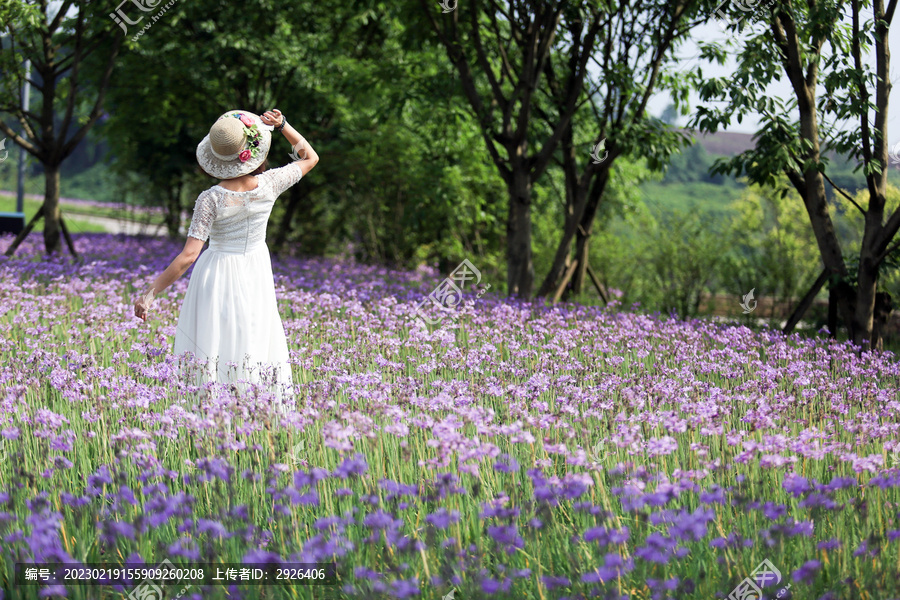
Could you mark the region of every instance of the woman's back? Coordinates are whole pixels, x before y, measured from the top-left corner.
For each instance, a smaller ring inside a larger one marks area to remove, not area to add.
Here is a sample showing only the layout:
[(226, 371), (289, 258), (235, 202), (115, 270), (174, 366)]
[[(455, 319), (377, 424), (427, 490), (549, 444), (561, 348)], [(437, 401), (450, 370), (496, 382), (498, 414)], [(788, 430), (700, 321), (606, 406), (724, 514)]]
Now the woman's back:
[(259, 174), (257, 188), (239, 193), (216, 185), (201, 193), (196, 201), (192, 223), (187, 235), (203, 240), (209, 239), (209, 249), (218, 251), (243, 254), (257, 249), (265, 243), (266, 227), (276, 198), (285, 190), (300, 180), (302, 172), (297, 162)]

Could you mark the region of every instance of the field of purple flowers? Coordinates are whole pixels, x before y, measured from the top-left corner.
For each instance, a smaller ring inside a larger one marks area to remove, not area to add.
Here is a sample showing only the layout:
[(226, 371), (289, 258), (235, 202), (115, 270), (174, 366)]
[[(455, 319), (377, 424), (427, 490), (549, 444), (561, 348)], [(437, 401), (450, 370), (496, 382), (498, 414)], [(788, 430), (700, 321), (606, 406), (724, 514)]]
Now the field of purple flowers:
[[(507, 598), (758, 599), (757, 585), (766, 599), (900, 599), (900, 370), (893, 354), (856, 354), (846, 345), (700, 321), (683, 322), (619, 310), (511, 301), (488, 292), (433, 329), (412, 320), (416, 305), (443, 277), (434, 271), (402, 272), (323, 260), (273, 259), (279, 302), (291, 349), (296, 403), (284, 418), (274, 417), (268, 392), (211, 386), (208, 396), (179, 377), (171, 342), (190, 272), (160, 297), (147, 324), (133, 317), (132, 301), (181, 249), (170, 241), (87, 234), (75, 238), (86, 263), (74, 266), (68, 256), (42, 261), (39, 236), (32, 236), (12, 259), (0, 258), (0, 598), (134, 598), (132, 586), (14, 585), (15, 562), (137, 564), (335, 562), (340, 581), (336, 586), (167, 585), (166, 598)], [(12, 239), (0, 237), (0, 253)]]

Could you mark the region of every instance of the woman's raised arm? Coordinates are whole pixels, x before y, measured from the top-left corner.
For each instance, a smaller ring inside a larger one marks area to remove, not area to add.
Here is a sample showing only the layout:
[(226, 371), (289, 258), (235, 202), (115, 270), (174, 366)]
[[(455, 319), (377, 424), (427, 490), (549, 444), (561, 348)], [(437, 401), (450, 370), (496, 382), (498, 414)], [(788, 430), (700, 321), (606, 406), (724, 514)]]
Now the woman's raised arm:
[[(318, 163), (319, 157), (307, 140), (288, 123), (285, 123), (282, 132), (292, 148), (296, 149), (298, 154), (303, 150), (306, 151), (304, 157), (296, 161), (299, 165), (304, 177)], [(281, 126), (284, 118), (281, 112), (274, 108), (272, 111), (266, 111), (261, 117), (264, 123), (277, 127)]]

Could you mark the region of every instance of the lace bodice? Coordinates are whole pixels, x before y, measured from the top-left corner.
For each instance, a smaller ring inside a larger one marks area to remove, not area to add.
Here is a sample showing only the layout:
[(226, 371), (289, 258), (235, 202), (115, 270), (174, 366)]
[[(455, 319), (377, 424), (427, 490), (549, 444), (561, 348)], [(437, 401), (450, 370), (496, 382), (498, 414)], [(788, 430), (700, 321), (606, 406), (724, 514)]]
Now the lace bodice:
[(211, 249), (245, 253), (265, 243), (266, 226), (276, 198), (283, 192), (302, 178), (302, 172), (297, 161), (286, 166), (266, 171), (258, 176), (258, 187), (250, 191), (234, 192), (217, 185), (201, 193), (196, 200), (191, 223), (187, 235), (203, 241), (209, 240)]

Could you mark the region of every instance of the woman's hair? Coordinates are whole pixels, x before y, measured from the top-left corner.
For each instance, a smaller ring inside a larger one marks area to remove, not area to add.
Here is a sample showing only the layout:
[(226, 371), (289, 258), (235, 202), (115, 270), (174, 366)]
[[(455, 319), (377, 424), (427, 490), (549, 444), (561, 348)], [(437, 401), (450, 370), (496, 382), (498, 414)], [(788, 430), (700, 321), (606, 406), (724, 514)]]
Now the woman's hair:
[(267, 156), (257, 169), (250, 173), (249, 174), (249, 175), (254, 176), (261, 174), (265, 172), (267, 168), (268, 157)]
[[(267, 170), (268, 157), (266, 157), (259, 167), (248, 175), (254, 176), (259, 175), (263, 173)], [(201, 166), (199, 170), (209, 177), (216, 179), (220, 179), (219, 178), (206, 172)], [(199, 161), (198, 164), (199, 167)]]

